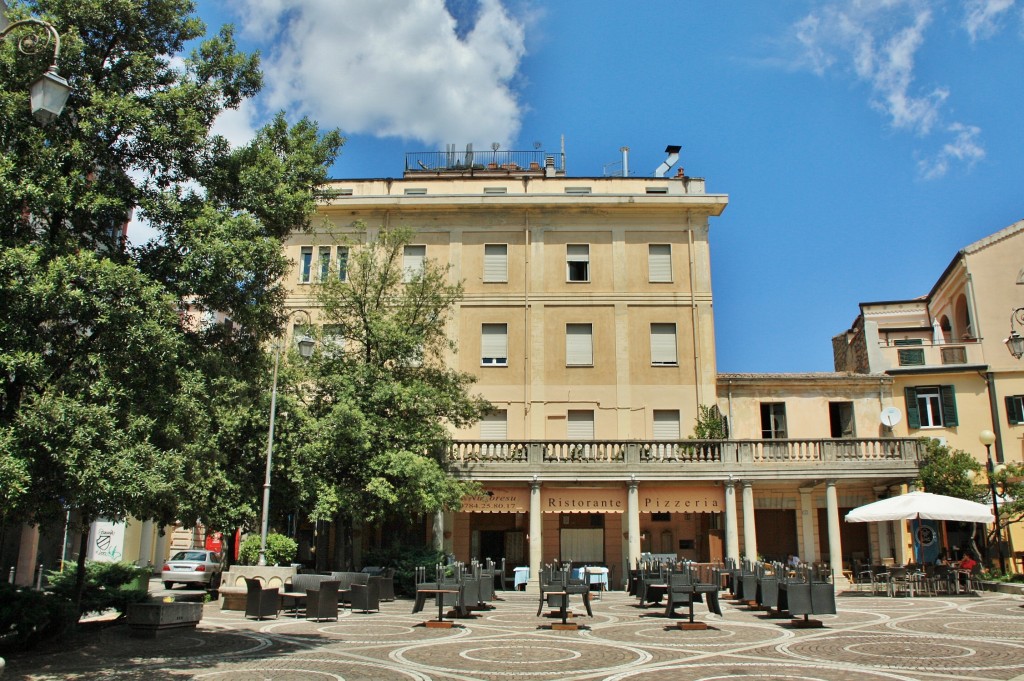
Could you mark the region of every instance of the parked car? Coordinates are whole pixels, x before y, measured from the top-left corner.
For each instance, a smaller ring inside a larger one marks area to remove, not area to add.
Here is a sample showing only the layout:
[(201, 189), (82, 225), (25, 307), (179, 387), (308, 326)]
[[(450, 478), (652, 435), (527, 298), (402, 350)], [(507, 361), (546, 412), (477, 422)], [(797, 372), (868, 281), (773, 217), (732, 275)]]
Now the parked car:
[(175, 583), (182, 583), (199, 588), (218, 588), (223, 567), (221, 554), (216, 552), (196, 549), (176, 552), (164, 565), (161, 572), (161, 579), (166, 589), (171, 589)]

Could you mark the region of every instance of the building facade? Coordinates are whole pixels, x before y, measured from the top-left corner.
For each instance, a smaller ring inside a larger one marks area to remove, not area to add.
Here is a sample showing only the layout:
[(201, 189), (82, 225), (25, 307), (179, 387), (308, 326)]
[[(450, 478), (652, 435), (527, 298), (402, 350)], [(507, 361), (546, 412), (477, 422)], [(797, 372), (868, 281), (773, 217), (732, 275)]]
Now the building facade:
[[(716, 372), (708, 229), (729, 203), (726, 195), (706, 192), (704, 179), (689, 177), (566, 177), (555, 157), (496, 151), (494, 164), (474, 164), (442, 155), (411, 155), (402, 179), (335, 180), (333, 198), (320, 205), (312, 232), (293, 235), (285, 246), (295, 268), (289, 282), (289, 307), (317, 312), (310, 285), (361, 241), (395, 225), (411, 228), (417, 234), (405, 253), (407, 268), (429, 258), (451, 266), (452, 280), (464, 282), (465, 294), (454, 315), (451, 332), (460, 350), (447, 361), (479, 378), (476, 387), (496, 410), (473, 428), (455, 434), (449, 457), (454, 473), (480, 482), (486, 492), (433, 522), (434, 541), (461, 560), (492, 558), (529, 566), (534, 577), (542, 564), (555, 560), (607, 565), (616, 582), (643, 552), (706, 561), (761, 555), (783, 559), (788, 552), (839, 564), (843, 560), (840, 509), (874, 500), (876, 489), (902, 485), (915, 476), (918, 442), (854, 430), (836, 437), (816, 426), (775, 432), (769, 447), (745, 413), (761, 413), (747, 402), (759, 398), (754, 377), (720, 377)], [(688, 442), (701, 405), (733, 413), (737, 439)], [(892, 387), (885, 375), (841, 383), (857, 396), (834, 401), (880, 404), (879, 384)], [(865, 553), (893, 548), (863, 533), (856, 544)], [(811, 384), (770, 378), (770, 391)]]

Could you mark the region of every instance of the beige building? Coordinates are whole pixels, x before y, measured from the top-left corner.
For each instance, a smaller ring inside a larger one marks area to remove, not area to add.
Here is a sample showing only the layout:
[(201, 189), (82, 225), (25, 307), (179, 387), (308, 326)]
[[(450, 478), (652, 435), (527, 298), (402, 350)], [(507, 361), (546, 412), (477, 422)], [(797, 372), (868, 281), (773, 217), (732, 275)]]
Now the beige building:
[[(891, 377), (758, 377), (717, 375), (708, 235), (712, 220), (727, 206), (727, 196), (706, 192), (704, 179), (691, 177), (566, 177), (559, 158), (528, 152), (497, 152), (481, 165), (454, 154), (409, 154), (403, 178), (334, 181), (336, 197), (320, 206), (313, 232), (291, 236), (285, 247), (294, 264), (288, 306), (316, 311), (308, 285), (346, 254), (351, 237), (372, 238), (378, 230), (398, 225), (414, 228), (417, 238), (405, 251), (407, 268), (428, 257), (452, 266), (452, 279), (464, 281), (465, 293), (451, 324), (460, 351), (448, 361), (480, 378), (476, 387), (497, 410), (467, 432), (458, 432), (449, 456), (455, 473), (481, 482), (487, 493), (434, 521), (434, 540), (461, 559), (506, 558), (512, 565), (529, 565), (534, 576), (542, 564), (555, 560), (608, 565), (615, 585), (643, 551), (707, 561), (762, 555), (784, 559), (787, 552), (839, 564), (843, 558), (840, 512), (914, 478), (919, 443), (878, 432), (877, 413), (893, 400)], [(731, 412), (737, 440), (687, 443), (701, 404)], [(785, 390), (792, 390), (788, 430), (776, 431), (767, 443), (760, 429), (760, 403), (776, 404)], [(849, 539), (863, 556), (893, 553), (893, 542), (861, 527)], [(845, 426), (834, 437), (829, 426), (831, 403)], [(825, 416), (801, 419), (805, 403), (821, 405)]]
[[(986, 448), (979, 441), (979, 432), (989, 429), (997, 436), (991, 452), (995, 464), (1024, 461), (1024, 360), (1013, 357), (1004, 343), (1011, 330), (1011, 312), (1024, 306), (1024, 221), (1020, 221), (960, 250), (926, 295), (916, 299), (863, 303), (851, 329), (833, 339), (836, 370), (881, 374), (892, 377), (894, 404), (903, 416), (893, 429), (897, 437), (935, 437), (949, 446), (972, 453), (981, 463), (986, 463)], [(1011, 545), (1003, 548), (1008, 554), (1024, 548), (1024, 535), (1017, 524)]]

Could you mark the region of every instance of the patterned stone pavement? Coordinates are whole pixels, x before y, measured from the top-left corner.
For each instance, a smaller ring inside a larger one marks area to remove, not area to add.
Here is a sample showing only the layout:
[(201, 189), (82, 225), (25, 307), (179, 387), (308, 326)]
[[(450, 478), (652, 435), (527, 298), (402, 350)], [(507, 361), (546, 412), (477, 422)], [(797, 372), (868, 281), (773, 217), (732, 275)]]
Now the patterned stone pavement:
[(703, 631), (680, 631), (655, 608), (641, 609), (623, 593), (609, 593), (594, 603), (594, 618), (580, 617), (581, 631), (551, 631), (549, 618), (536, 616), (536, 597), (507, 591), (492, 609), (458, 621), (455, 629), (428, 629), (422, 626), (431, 611), (410, 615), (411, 603), (406, 600), (383, 604), (382, 612), (366, 614), (343, 611), (337, 622), (314, 623), (284, 615), (261, 623), (207, 604), (199, 629), (150, 640), (130, 638), (126, 627), (114, 626), (80, 638), (60, 649), (37, 651), (10, 659), (3, 679), (136, 679), (150, 681), (190, 678), (218, 681), (309, 679), (320, 680), (512, 681), (666, 679), (685, 681), (711, 681), (720, 679), (826, 681), (1024, 680), (1024, 598), (1000, 594), (899, 599), (853, 594), (839, 596), (839, 615), (821, 617), (824, 629), (800, 629), (746, 607), (723, 603), (723, 618), (709, 614), (698, 604), (698, 617), (711, 627)]

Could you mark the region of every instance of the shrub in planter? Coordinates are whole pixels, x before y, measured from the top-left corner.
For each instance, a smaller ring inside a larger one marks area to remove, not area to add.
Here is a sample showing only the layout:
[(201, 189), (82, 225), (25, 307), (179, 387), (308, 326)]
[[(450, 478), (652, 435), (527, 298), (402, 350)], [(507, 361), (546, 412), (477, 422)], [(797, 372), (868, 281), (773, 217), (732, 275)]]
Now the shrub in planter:
[(61, 635), (78, 618), (71, 601), (58, 594), (35, 591), (27, 588), (18, 588), (6, 583), (0, 583), (0, 654), (31, 648), (40, 641)]
[(415, 595), (415, 567), (423, 566), (428, 568), (428, 579), (433, 580), (433, 571), (436, 564), (443, 561), (444, 553), (429, 547), (420, 547), (405, 545), (394, 545), (390, 547), (368, 551), (364, 557), (364, 564), (395, 568), (394, 583), (396, 594), (401, 595)]
[[(80, 614), (101, 613), (111, 609), (117, 611), (122, 618), (130, 603), (145, 601), (148, 597), (148, 579), (151, 573), (149, 568), (143, 568), (127, 562), (111, 563), (87, 561), (85, 581), (81, 602)], [(75, 597), (75, 569), (70, 569), (63, 572), (48, 572), (50, 591), (72, 602)]]
[[(266, 565), (289, 565), (294, 559), (297, 554), (298, 546), (294, 539), (275, 533), (269, 533), (267, 536), (266, 557)], [(241, 544), (239, 550), (239, 563), (246, 565), (254, 565), (258, 562), (261, 539), (259, 535), (252, 534), (246, 537)]]

